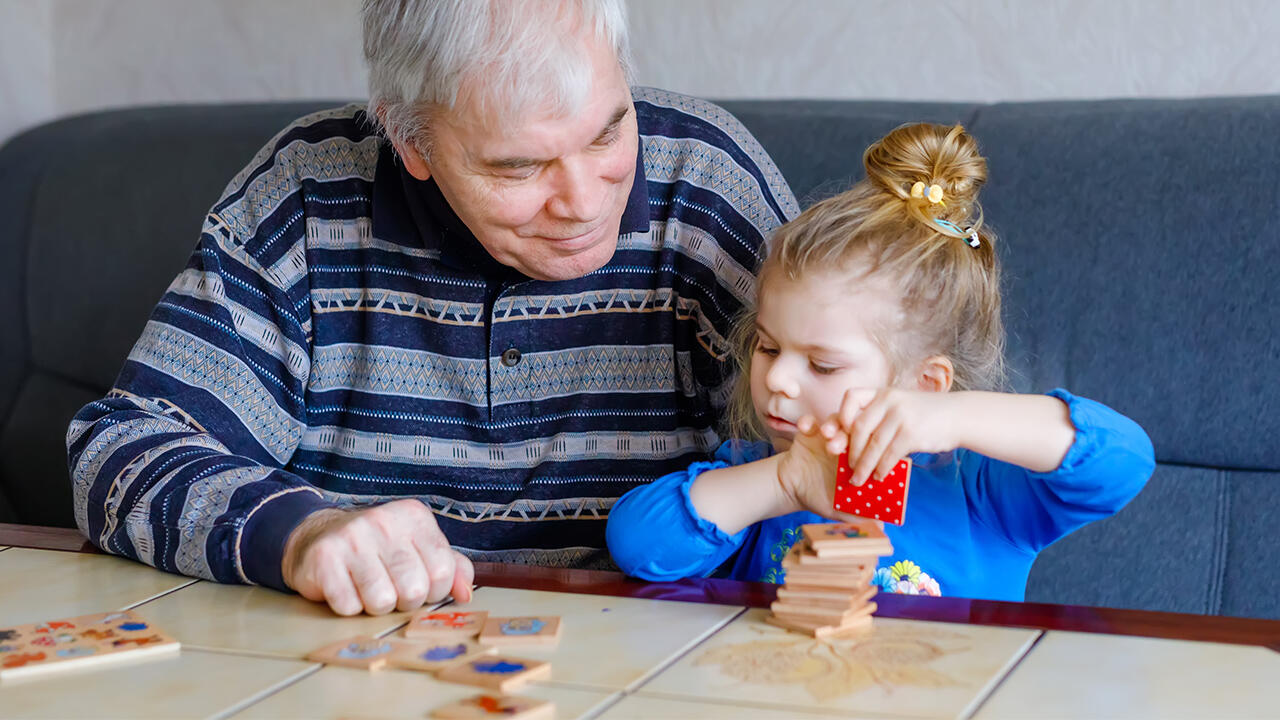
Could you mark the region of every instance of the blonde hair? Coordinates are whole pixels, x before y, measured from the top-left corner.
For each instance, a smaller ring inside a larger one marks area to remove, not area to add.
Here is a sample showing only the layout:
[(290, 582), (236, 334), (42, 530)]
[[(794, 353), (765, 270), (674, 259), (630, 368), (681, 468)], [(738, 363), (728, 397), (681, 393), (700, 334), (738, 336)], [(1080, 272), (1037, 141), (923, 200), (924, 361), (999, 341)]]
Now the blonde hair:
[[(916, 363), (933, 356), (946, 356), (954, 366), (954, 390), (997, 390), (1005, 388), (1004, 339), (995, 233), (985, 227), (977, 195), (987, 178), (987, 166), (973, 137), (959, 125), (952, 127), (921, 123), (901, 126), (868, 148), (863, 157), (867, 177), (841, 194), (815, 204), (776, 231), (760, 270), (757, 292), (761, 292), (769, 276), (780, 272), (793, 282), (812, 272), (846, 272), (851, 286), (875, 276), (887, 278), (901, 293), (902, 325), (889, 328), (878, 338), (895, 374), (895, 382)], [(731, 342), (740, 369), (728, 415), (730, 436), (757, 439), (765, 436), (750, 395), (751, 358), (756, 340), (756, 308), (750, 306), (735, 324)]]

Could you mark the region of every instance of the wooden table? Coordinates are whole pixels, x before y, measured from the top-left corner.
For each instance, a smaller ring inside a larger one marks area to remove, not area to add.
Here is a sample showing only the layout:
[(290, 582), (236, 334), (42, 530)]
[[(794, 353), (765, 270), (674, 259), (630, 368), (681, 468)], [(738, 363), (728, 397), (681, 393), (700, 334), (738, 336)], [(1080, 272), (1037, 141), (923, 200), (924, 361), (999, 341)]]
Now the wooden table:
[[(1280, 622), (1042, 604), (880, 595), (875, 632), (868, 638), (819, 642), (762, 623), (776, 586), (723, 580), (646, 583), (608, 572), (478, 563), (473, 608), (500, 614), (555, 614), (564, 617), (564, 635), (556, 648), (519, 650), (520, 655), (552, 661), (553, 678), (521, 693), (555, 701), (559, 717), (896, 717), (1280, 717)], [(177, 657), (0, 685), (0, 717), (426, 717), (431, 709), (474, 693), (472, 688), (438, 682), (429, 675), (393, 670), (371, 673), (305, 662), (307, 651), (356, 634), (392, 635), (407, 621), (407, 614), (340, 619), (315, 603), (267, 589), (219, 585), (168, 574), (99, 553), (74, 530), (0, 525), (0, 627), (116, 609), (133, 609), (184, 643)]]

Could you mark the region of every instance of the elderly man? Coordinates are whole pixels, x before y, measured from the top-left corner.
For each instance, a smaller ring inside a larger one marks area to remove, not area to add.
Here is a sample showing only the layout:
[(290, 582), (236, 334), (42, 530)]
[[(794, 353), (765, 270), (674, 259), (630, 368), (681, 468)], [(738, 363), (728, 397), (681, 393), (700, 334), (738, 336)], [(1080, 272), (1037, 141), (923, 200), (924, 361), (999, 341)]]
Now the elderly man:
[(290, 588), (343, 614), (410, 609), (449, 594), (469, 598), (473, 559), (573, 566), (606, 564), (603, 529), (614, 498), (633, 487), (710, 454), (731, 373), (725, 341), (732, 318), (751, 295), (766, 236), (797, 209), (776, 167), (739, 123), (715, 106), (669, 93), (628, 87), (626, 23), (620, 1), (367, 0), (363, 9), (365, 53), (371, 68), (371, 102), (303, 117), (273, 139), (231, 183), (209, 213), (192, 259), (160, 301), (110, 394), (80, 411), (67, 433), (78, 525), (101, 548), (168, 570), (215, 580)]

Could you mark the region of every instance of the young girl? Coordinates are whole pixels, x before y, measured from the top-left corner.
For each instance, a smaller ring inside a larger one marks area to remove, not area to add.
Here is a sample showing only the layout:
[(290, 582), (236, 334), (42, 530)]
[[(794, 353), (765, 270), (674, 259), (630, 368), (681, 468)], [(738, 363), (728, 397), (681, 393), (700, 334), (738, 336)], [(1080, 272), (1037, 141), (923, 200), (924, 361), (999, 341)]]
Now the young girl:
[(1155, 467), (1151, 443), (1139, 425), (1107, 407), (1059, 389), (1044, 395), (1003, 394), (1003, 342), (996, 238), (983, 224), (976, 194), (986, 179), (986, 163), (963, 128), (918, 124), (900, 127), (868, 149), (863, 157), (868, 177), (844, 193), (815, 205), (777, 232), (760, 273), (757, 307), (739, 326), (740, 378), (731, 419), (735, 434), (764, 441), (730, 440), (718, 449), (714, 462), (700, 463), (629, 492), (612, 509), (607, 528), (607, 542), (617, 564), (628, 574), (655, 581), (709, 575), (782, 583), (781, 562), (803, 524), (851, 518), (833, 509), (836, 456), (847, 448), (854, 478), (880, 477), (909, 453), (913, 460), (905, 525), (885, 527), (895, 554), (882, 560), (874, 582), (885, 591), (1022, 601), (1029, 570), (1039, 550), (1087, 523), (1114, 514), (1139, 492)]

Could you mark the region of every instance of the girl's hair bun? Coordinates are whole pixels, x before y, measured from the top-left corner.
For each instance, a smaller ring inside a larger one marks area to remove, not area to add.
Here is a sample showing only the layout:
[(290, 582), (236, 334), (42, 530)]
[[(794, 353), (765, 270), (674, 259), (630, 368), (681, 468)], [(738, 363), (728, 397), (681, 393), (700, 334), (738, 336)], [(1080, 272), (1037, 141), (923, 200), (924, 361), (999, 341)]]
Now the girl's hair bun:
[[(955, 233), (945, 226), (978, 229), (981, 224), (981, 210), (977, 200), (979, 190), (987, 178), (987, 163), (979, 152), (976, 140), (959, 125), (951, 127), (935, 124), (918, 123), (900, 126), (865, 151), (863, 159), (868, 181), (901, 202), (906, 212), (935, 231), (950, 235)], [(938, 220), (946, 221), (940, 228)]]

